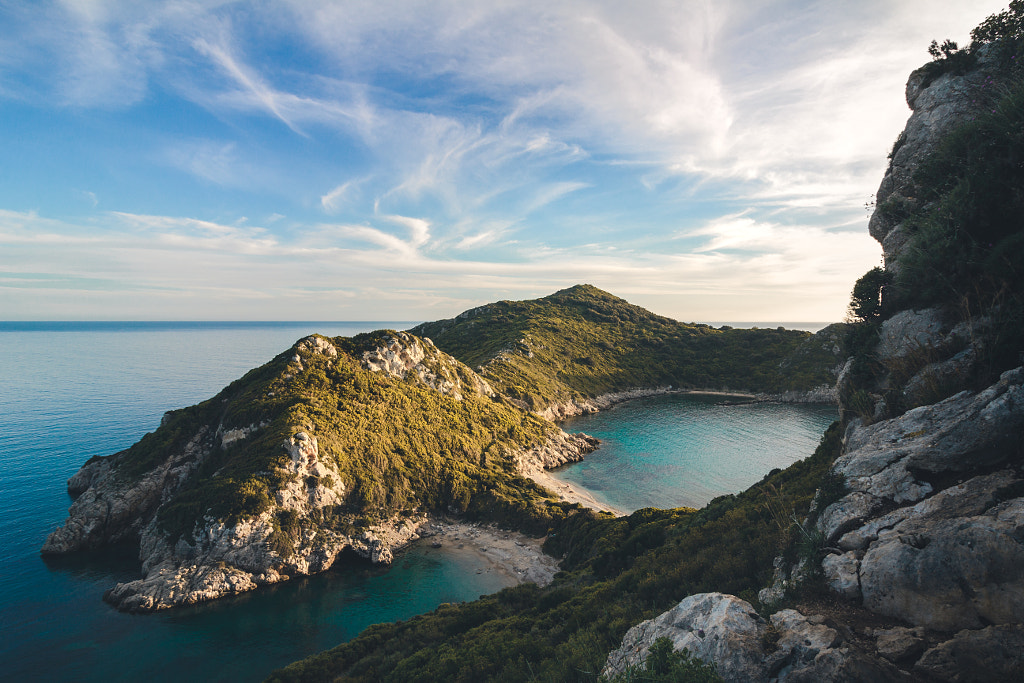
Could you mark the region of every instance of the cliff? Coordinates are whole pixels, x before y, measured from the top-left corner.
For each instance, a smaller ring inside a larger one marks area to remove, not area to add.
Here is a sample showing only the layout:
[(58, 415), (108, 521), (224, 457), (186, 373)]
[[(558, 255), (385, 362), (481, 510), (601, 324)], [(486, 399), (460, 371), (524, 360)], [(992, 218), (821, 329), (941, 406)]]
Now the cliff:
[[(912, 74), (906, 91), (912, 117), (895, 144), (869, 229), (884, 248), (886, 268), (870, 272), (855, 284), (851, 309), (855, 321), (838, 332), (837, 350), (845, 359), (835, 385), (843, 419), (828, 429), (815, 453), (737, 495), (716, 499), (702, 510), (641, 511), (617, 520), (574, 515), (563, 521), (546, 545), (562, 558), (562, 571), (547, 589), (518, 587), (467, 605), (446, 607), (411, 623), (395, 624), (277, 672), (271, 680), (595, 680), (599, 672), (615, 680), (669, 680), (645, 668), (652, 643), (662, 637), (714, 668), (727, 681), (919, 681), (1020, 680), (1024, 675), (1024, 419), (1024, 199), (1024, 73), (1024, 4), (1018, 2), (977, 28), (969, 49), (936, 49), (939, 59)], [(535, 391), (534, 410), (584, 401), (602, 393), (565, 381), (566, 393)], [(515, 315), (515, 309), (479, 310), (441, 326), (456, 330), (491, 314)], [(498, 357), (507, 339), (471, 361), (477, 365)], [(533, 361), (538, 351), (524, 335), (518, 357)]]
[(419, 337), (388, 330), (351, 339), (310, 336), (200, 405), (168, 413), (158, 429), (124, 452), (90, 460), (67, 483), (74, 500), (66, 523), (47, 537), (42, 554), (67, 553), (122, 541), (138, 541), (143, 577), (108, 590), (106, 599), (122, 610), (149, 611), (211, 599), (327, 569), (346, 552), (376, 563), (389, 563), (396, 549), (414, 539), (428, 512), (442, 512), (502, 522), (530, 530), (542, 530), (568, 510), (523, 474), (580, 458), (595, 447), (592, 438), (569, 435), (504, 401), (476, 373)]
[(836, 385), (845, 425), (841, 448), (798, 531), (803, 552), (776, 557), (773, 583), (757, 595), (763, 618), (753, 605), (734, 596), (710, 593), (689, 596), (671, 610), (632, 628), (605, 662), (605, 674), (614, 675), (642, 661), (655, 638), (665, 637), (715, 665), (725, 681), (875, 680), (1019, 680), (1024, 672), (1024, 368), (1018, 366), (1024, 346), (1020, 246), (1024, 229), (1020, 168), (1005, 169), (1008, 157), (1019, 168), (1021, 123), (1024, 119), (1024, 78), (1015, 61), (1024, 53), (1021, 31), (1024, 5), (1012, 8), (987, 24), (1014, 31), (948, 54), (911, 74), (905, 95), (913, 112), (893, 150), (868, 229), (884, 248), (885, 271), (869, 273), (854, 290), (854, 311), (863, 318), (851, 328), (848, 348), (855, 354), (846, 362)]

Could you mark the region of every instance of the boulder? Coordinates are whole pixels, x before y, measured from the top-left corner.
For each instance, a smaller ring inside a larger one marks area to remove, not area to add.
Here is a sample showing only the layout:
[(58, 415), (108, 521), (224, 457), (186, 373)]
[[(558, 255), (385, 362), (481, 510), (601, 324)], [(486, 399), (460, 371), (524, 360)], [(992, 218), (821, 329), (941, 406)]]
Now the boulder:
[(651, 620), (645, 621), (631, 628), (624, 636), (621, 647), (609, 654), (602, 675), (609, 677), (622, 673), (627, 667), (641, 665), (645, 662), (650, 645), (658, 638), (665, 637), (672, 641), (675, 650), (689, 650), (695, 657), (714, 665), (726, 682), (764, 682), (768, 680), (768, 674), (763, 662), (764, 650), (760, 640), (768, 626), (749, 603), (734, 596), (717, 593), (704, 593), (689, 596), (672, 609)]
[(990, 626), (979, 630), (962, 630), (955, 637), (928, 650), (914, 666), (914, 671), (932, 680), (947, 682), (988, 681), (1024, 681), (1024, 624)]
[(881, 533), (865, 554), (860, 566), (860, 578), (865, 607), (877, 613), (901, 618), (915, 625), (946, 631), (1024, 621), (1024, 545), (1019, 541), (1024, 535), (1024, 499), (1018, 498), (996, 506), (984, 515), (947, 519), (909, 518), (892, 529)]
[(879, 629), (874, 632), (875, 641), (878, 654), (894, 664), (903, 665), (916, 661), (926, 649), (925, 633), (923, 628), (894, 627), (890, 629)]
[(845, 598), (851, 600), (858, 600), (862, 597), (859, 576), (860, 562), (854, 550), (840, 555), (827, 555), (822, 562), (822, 567), (825, 579), (830, 589)]

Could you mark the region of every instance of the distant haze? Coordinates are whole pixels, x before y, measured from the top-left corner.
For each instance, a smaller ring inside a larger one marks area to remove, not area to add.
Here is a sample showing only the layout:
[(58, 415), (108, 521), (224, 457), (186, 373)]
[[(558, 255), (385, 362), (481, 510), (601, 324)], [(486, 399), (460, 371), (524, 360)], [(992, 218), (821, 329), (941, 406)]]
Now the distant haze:
[(840, 320), (856, 277), (880, 262), (880, 247), (866, 234), (867, 208), (885, 169), (886, 155), (908, 116), (903, 87), (909, 72), (926, 61), (931, 39), (966, 41), (971, 28), (1007, 4), (1002, 0), (729, 1), (684, 0), (669, 3), (567, 2), (322, 2), (291, 0), (265, 3), (11, 0), (0, 7), (0, 178), (0, 320), (150, 320), (439, 319), (492, 300), (534, 298), (586, 282), (673, 319)]

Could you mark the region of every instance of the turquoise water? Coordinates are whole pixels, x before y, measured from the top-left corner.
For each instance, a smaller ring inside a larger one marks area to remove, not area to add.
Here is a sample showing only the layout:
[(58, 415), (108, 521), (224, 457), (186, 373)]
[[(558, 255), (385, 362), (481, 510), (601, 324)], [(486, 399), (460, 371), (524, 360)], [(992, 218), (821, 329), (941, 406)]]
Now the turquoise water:
[[(201, 401), (311, 332), (349, 336), (369, 329), (410, 327), (405, 321), (374, 323), (0, 323), (0, 595), (0, 669), (7, 680), (156, 681), (198, 680), (255, 681), (281, 666), (349, 639), (371, 624), (409, 618), (447, 602), (470, 600), (508, 585), (506, 577), (486, 571), (473, 557), (420, 547), (401, 555), (388, 573), (360, 564), (207, 605), (146, 615), (123, 615), (102, 602), (102, 593), (117, 582), (139, 577), (134, 549), (45, 561), (37, 553), (48, 533), (64, 522), (70, 502), (64, 484), (86, 459), (124, 449), (157, 426), (164, 411)], [(808, 455), (835, 411), (825, 408), (774, 406), (721, 406), (672, 398), (625, 403), (607, 412), (573, 421), (567, 428), (592, 432), (605, 441), (584, 463), (558, 473), (591, 488), (617, 507), (696, 505), (718, 493), (739, 491), (771, 469)], [(738, 444), (730, 451), (721, 441)]]
[(834, 406), (767, 403), (734, 404), (718, 396), (670, 395), (642, 399), (616, 405), (610, 410), (575, 418), (562, 425), (565, 430), (586, 432), (602, 440), (600, 448), (581, 462), (554, 471), (555, 478), (584, 486), (599, 500), (628, 513), (644, 507), (700, 507), (719, 495), (741, 492), (775, 468), (782, 468), (813, 453), (826, 427), (839, 416)]
[(102, 593), (117, 582), (139, 577), (135, 549), (126, 548), (99, 556), (79, 556), (44, 562), (38, 552), (47, 534), (65, 520), (70, 502), (64, 483), (90, 456), (111, 454), (128, 446), (157, 425), (164, 411), (204, 400), (246, 371), (270, 359), (310, 332), (347, 336), (371, 329), (409, 327), (409, 322), (386, 323), (232, 324), (44, 324), (0, 323), (0, 603), (0, 670), (6, 680), (154, 681), (200, 680), (259, 681), (277, 667), (343, 642), (373, 623), (407, 618), (433, 609), (440, 603), (470, 600), (507, 586), (507, 578), (486, 571), (471, 557), (420, 547), (400, 556), (390, 572), (370, 571), (365, 564), (198, 607), (146, 615), (123, 615), (102, 602)]

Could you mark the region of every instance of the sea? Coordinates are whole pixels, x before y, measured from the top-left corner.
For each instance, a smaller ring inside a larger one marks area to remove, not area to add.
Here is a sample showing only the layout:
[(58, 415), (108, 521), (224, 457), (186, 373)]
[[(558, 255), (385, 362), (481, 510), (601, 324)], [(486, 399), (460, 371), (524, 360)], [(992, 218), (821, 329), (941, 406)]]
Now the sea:
[[(404, 620), (445, 603), (472, 600), (507, 586), (509, 579), (466, 554), (419, 545), (399, 555), (388, 571), (357, 562), (320, 575), (197, 606), (143, 615), (121, 614), (102, 601), (103, 592), (116, 583), (140, 577), (137, 549), (125, 546), (98, 553), (44, 560), (38, 552), (48, 534), (65, 521), (71, 501), (65, 481), (91, 456), (117, 453), (157, 427), (164, 411), (197, 403), (312, 332), (342, 337), (376, 329), (408, 329), (415, 321), (366, 322), (26, 323), (0, 321), (0, 670), (5, 680), (90, 681), (257, 681), (288, 663), (347, 641), (373, 623)], [(700, 505), (718, 494), (738, 492), (770, 471), (810, 454), (836, 410), (823, 406), (737, 406), (721, 400), (669, 396), (632, 402), (571, 422), (566, 429), (591, 433), (603, 440), (602, 447), (583, 462), (555, 473), (589, 488), (606, 501), (626, 511), (648, 506)]]

